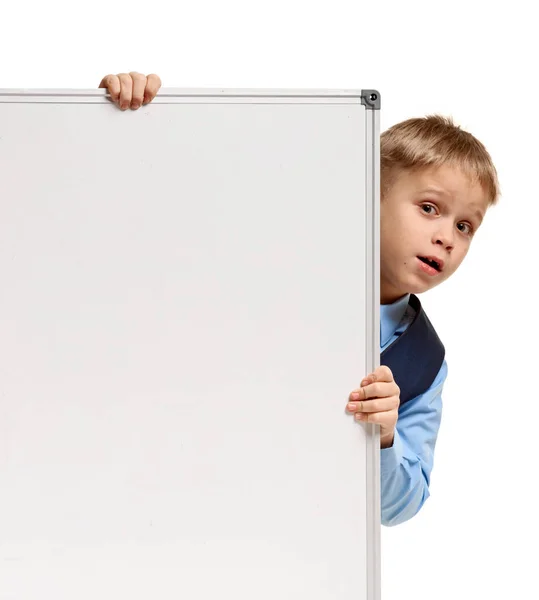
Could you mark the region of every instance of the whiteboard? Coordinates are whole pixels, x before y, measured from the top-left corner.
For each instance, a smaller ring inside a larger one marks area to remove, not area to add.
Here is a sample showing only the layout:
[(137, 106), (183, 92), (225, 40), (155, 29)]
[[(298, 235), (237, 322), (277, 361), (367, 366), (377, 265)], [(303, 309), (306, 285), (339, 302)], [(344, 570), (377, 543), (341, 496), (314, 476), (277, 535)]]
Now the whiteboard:
[(259, 600), (371, 600), (379, 597), (379, 440), (376, 428), (355, 423), (344, 411), (348, 394), (378, 363), (378, 194), (379, 112), (360, 91), (215, 90), (164, 89), (150, 105), (133, 112), (119, 112), (104, 90), (0, 90), (0, 539), (0, 600), (212, 599)]

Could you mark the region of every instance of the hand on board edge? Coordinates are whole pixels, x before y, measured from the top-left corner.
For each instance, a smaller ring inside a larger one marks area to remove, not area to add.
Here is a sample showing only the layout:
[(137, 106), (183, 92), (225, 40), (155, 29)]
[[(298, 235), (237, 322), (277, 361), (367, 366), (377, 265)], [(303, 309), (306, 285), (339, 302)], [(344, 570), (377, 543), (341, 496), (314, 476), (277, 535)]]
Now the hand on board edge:
[(392, 447), (398, 415), (398, 410), (400, 403), (400, 390), (393, 377), (391, 370), (386, 366), (381, 366), (362, 380), (360, 388), (353, 390), (349, 396), (346, 410), (354, 415), (356, 421), (367, 423), (380, 424), (380, 448)]
[(157, 74), (151, 74), (147, 76), (136, 72), (122, 73), (115, 75), (111, 74), (104, 76), (98, 88), (105, 88), (109, 93), (113, 102), (122, 110), (126, 110), (129, 108), (136, 110), (142, 106), (148, 104), (154, 99), (162, 84), (161, 80)]

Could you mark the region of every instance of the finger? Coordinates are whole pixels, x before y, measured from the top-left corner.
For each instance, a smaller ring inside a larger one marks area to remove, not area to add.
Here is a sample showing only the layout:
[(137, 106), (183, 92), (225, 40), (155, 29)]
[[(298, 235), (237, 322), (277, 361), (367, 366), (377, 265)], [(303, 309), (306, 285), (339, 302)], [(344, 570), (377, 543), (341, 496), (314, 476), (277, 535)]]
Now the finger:
[(144, 98), (146, 83), (147, 80), (145, 76), (136, 72), (132, 72), (129, 74), (132, 80), (132, 97), (130, 105), (131, 109), (136, 110), (142, 105)]
[(382, 382), (380, 383), (374, 383), (366, 386), (360, 389), (363, 391), (364, 397), (363, 399), (368, 399), (381, 398), (393, 396), (400, 396), (400, 389), (395, 382), (387, 383), (389, 382)]
[(130, 75), (125, 73), (117, 75), (120, 81), (121, 89), (120, 88), (119, 106), (122, 110), (126, 110), (131, 104), (133, 88), (133, 81)]
[(368, 400), (375, 398), (382, 398), (392, 396), (400, 396), (400, 387), (394, 382), (389, 383), (385, 382), (380, 383), (371, 383), (353, 391), (349, 397), (349, 401)]
[(349, 402), (346, 407), (346, 411), (353, 413), (370, 413), (391, 411), (397, 409), (400, 403), (398, 395), (374, 400), (353, 402)]
[(386, 411), (388, 412), (366, 413), (355, 413), (355, 420), (360, 422), (367, 423), (377, 424), (385, 428), (389, 429), (394, 427), (397, 421), (395, 411)]
[(393, 375), (391, 370), (386, 365), (381, 365), (375, 369), (375, 371), (368, 376), (363, 380), (366, 384), (376, 382), (376, 381), (383, 382), (390, 382), (394, 381)]
[(143, 103), (145, 105), (149, 103), (154, 99), (162, 85), (161, 79), (155, 74), (151, 74), (147, 76), (146, 86)]
[(120, 83), (118, 76), (110, 74), (104, 77), (100, 83), (98, 88), (103, 88), (107, 89), (112, 101), (117, 104), (119, 97), (121, 88)]

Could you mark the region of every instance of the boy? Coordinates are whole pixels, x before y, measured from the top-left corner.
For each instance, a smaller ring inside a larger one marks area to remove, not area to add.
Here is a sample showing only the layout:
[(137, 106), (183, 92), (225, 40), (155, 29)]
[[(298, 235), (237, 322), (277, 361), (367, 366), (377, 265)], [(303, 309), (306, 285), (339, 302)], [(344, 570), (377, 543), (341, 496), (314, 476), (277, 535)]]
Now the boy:
[[(351, 392), (345, 409), (359, 422), (380, 424), (382, 524), (389, 526), (404, 522), (416, 515), (428, 497), (434, 450), (440, 423), (442, 406), (441, 393), (447, 374), (444, 348), (415, 295), (431, 289), (451, 276), (461, 264), (488, 208), (497, 202), (499, 190), (496, 170), (485, 147), (474, 137), (443, 117), (434, 116), (422, 119), (411, 119), (395, 125), (381, 135), (380, 322), (381, 366), (363, 380), (360, 387)], [(106, 76), (101, 83), (121, 109), (135, 109), (153, 100), (161, 85), (158, 76), (132, 73)], [(398, 386), (393, 372), (398, 373)]]

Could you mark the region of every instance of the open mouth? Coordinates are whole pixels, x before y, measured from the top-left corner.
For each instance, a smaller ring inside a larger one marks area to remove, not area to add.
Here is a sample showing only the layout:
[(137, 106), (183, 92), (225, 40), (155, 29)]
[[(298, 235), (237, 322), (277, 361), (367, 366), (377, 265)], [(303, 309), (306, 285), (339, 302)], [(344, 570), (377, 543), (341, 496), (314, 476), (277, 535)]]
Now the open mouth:
[(419, 256), (418, 258), (424, 263), (435, 269), (436, 271), (441, 272), (442, 268), (443, 265), (441, 264), (435, 259), (428, 257), (423, 257)]

